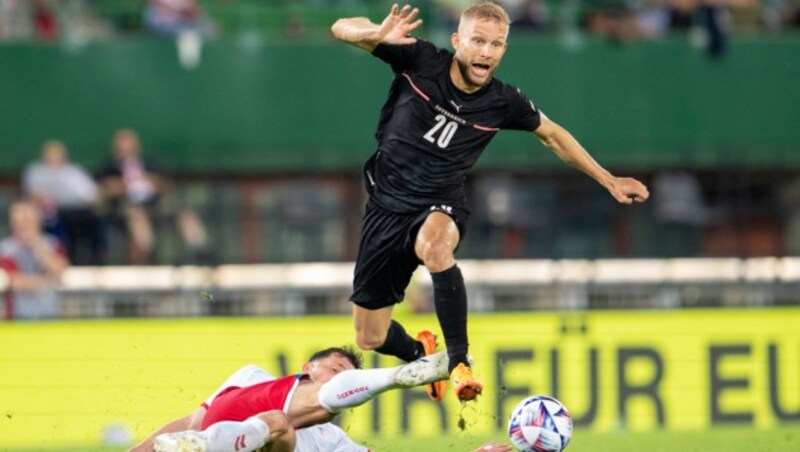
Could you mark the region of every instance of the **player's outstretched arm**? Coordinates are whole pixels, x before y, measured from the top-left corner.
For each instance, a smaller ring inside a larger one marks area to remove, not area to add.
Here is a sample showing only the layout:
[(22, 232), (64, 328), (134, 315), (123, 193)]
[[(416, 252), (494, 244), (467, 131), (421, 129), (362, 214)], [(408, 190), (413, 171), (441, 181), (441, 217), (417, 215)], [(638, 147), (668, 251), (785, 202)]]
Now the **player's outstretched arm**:
[(569, 132), (548, 118), (541, 111), (541, 124), (534, 132), (544, 145), (553, 151), (561, 160), (587, 174), (607, 189), (612, 196), (619, 202), (623, 204), (630, 204), (634, 202), (643, 203), (649, 198), (649, 192), (646, 186), (636, 179), (627, 177), (615, 177), (594, 160), (591, 156)]
[(375, 24), (365, 17), (343, 18), (339, 19), (332, 25), (331, 30), (335, 38), (370, 52), (379, 44), (405, 45), (414, 43), (417, 39), (410, 36), (410, 32), (422, 25), (422, 19), (415, 19), (420, 11), (416, 8), (411, 8), (408, 4), (401, 8), (394, 3), (389, 14), (381, 24)]

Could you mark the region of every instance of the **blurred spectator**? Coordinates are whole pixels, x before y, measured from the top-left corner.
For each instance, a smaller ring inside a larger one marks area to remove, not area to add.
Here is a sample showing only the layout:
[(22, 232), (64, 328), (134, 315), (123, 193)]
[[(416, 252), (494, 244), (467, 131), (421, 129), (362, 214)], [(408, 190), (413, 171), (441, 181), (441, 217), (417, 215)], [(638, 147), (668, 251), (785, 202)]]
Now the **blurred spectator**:
[(778, 191), (781, 211), (783, 215), (785, 224), (784, 243), (786, 254), (792, 256), (800, 256), (800, 177), (794, 177), (784, 182)]
[(630, 6), (626, 0), (585, 0), (585, 10), (583, 20), (588, 31), (595, 35), (608, 38), (618, 42), (629, 42), (635, 40), (638, 36), (636, 25)]
[(700, 181), (695, 174), (687, 171), (664, 171), (656, 174), (652, 183), (654, 216), (658, 224), (657, 229), (659, 239), (656, 243), (657, 254), (666, 257), (695, 257), (701, 248), (700, 243), (704, 227), (708, 224), (710, 217), (710, 212), (706, 205)]
[(768, 9), (765, 0), (727, 0), (729, 20), (732, 26), (732, 30), (738, 32), (757, 32), (763, 30), (765, 23), (765, 16)]
[(97, 185), (85, 170), (79, 166), (69, 162), (66, 147), (61, 141), (48, 141), (42, 147), (41, 159), (29, 165), (23, 175), (23, 190), (38, 203), (45, 219), (45, 223), (53, 226), (47, 230), (61, 238), (66, 248), (69, 259), (74, 265), (101, 265), (103, 261), (103, 243), (99, 219), (95, 212), (99, 193)]
[(195, 0), (149, 0), (148, 5), (144, 12), (144, 22), (147, 29), (153, 34), (158, 36), (175, 37), (177, 46), (179, 62), (186, 69), (195, 69), (200, 63), (203, 40), (211, 36), (212, 28), (212, 23), (206, 16), (200, 4)]
[(550, 21), (550, 12), (546, 0), (498, 0), (497, 3), (501, 4), (509, 14), (511, 18), (515, 28), (520, 28), (527, 31), (542, 31), (548, 28)]
[(15, 40), (16, 39), (29, 39), (33, 37), (34, 31), (32, 16), (32, 3), (28, 0), (0, 0), (0, 35), (5, 39)]
[(636, 29), (639, 36), (643, 38), (658, 38), (666, 35), (669, 29), (670, 15), (670, 11), (667, 0), (629, 0), (632, 9)]
[(70, 264), (56, 238), (42, 233), (39, 210), (35, 203), (27, 201), (19, 201), (12, 204), (9, 213), (11, 235), (0, 242), (0, 267), (9, 274), (9, 289), (6, 294), (5, 302), (7, 319), (38, 319), (59, 317), (60, 305), (57, 290), (62, 273)]
[(0, 0), (0, 36), (9, 39), (29, 39), (34, 38), (45, 41), (51, 41), (59, 38), (59, 24), (54, 2), (50, 0)]
[(35, 34), (38, 39), (44, 41), (52, 41), (57, 39), (59, 34), (59, 29), (56, 12), (51, 0), (33, 0), (33, 17)]
[(706, 49), (709, 56), (713, 58), (722, 56), (727, 47), (727, 39), (725, 31), (723, 29), (721, 16), (722, 12), (721, 1), (707, 0), (701, 2), (700, 11), (701, 20), (706, 33), (707, 42)]
[(194, 261), (204, 255), (207, 241), (204, 225), (193, 211), (178, 206), (176, 214), (163, 211), (161, 202), (168, 189), (168, 181), (158, 173), (152, 163), (142, 158), (140, 151), (140, 142), (137, 133), (130, 129), (120, 129), (114, 133), (112, 144), (113, 156), (101, 173), (100, 179), (103, 192), (110, 205), (112, 226), (123, 223), (129, 240), (128, 246), (129, 262), (135, 265), (143, 265), (152, 262), (155, 240), (153, 221), (163, 214), (174, 219), (178, 230), (187, 249), (188, 259)]
[(699, 5), (699, 0), (670, 0), (670, 29), (676, 31), (688, 31), (694, 24), (696, 15)]
[(128, 250), (130, 263), (140, 265), (149, 263), (154, 241), (150, 215), (164, 187), (164, 180), (154, 169), (151, 163), (145, 161), (140, 154), (139, 136), (131, 129), (120, 129), (114, 133), (112, 144), (112, 158), (101, 172), (100, 181), (104, 197), (110, 203), (112, 227), (122, 223), (126, 229), (128, 240)]
[(722, 25), (722, 4), (731, 3), (724, 0), (672, 0), (670, 15), (670, 29), (678, 31), (688, 31), (692, 29), (701, 29), (704, 43), (707, 53), (711, 58), (722, 56), (727, 46), (726, 34)]
[(185, 32), (192, 32), (207, 38), (211, 32), (211, 23), (205, 14), (200, 4), (195, 0), (150, 0), (144, 12), (144, 22), (147, 29), (155, 35), (176, 37)]
[(767, 5), (764, 12), (764, 19), (766, 23), (770, 28), (795, 27), (800, 27), (800, 0), (767, 0)]

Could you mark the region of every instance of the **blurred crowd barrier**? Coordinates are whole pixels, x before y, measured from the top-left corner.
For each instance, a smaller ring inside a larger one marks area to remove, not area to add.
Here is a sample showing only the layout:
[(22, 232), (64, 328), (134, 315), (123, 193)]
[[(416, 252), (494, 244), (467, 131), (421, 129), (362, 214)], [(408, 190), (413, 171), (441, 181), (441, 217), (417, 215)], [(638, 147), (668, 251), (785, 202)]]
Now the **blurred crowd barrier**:
[[(471, 311), (480, 312), (501, 312), (534, 310), (659, 309), (702, 307), (764, 307), (800, 305), (800, 258), (698, 259), (504, 260), (467, 260), (459, 262), (466, 279)], [(321, 314), (348, 314), (351, 308), (348, 301), (353, 262), (333, 263), (262, 264), (256, 265), (118, 267), (74, 267), (65, 272), (60, 292), (62, 297), (62, 318), (171, 317), (196, 316), (279, 316)], [(431, 282), (425, 270), (420, 268), (406, 296), (406, 305), (415, 312), (431, 312)], [(7, 290), (7, 276), (0, 272), (0, 290)]]
[[(585, 176), (571, 170), (477, 171), (466, 181), (470, 220), (457, 255), (458, 259), (557, 259), (662, 258), (710, 257), (725, 258), (800, 256), (800, 186), (796, 173), (788, 166), (785, 171), (749, 169), (669, 169), (635, 172), (651, 189), (650, 202), (632, 207), (617, 204), (604, 189)], [(174, 188), (153, 213), (153, 250), (150, 265), (203, 265), (354, 261), (366, 196), (359, 173), (310, 173), (240, 177), (196, 176), (175, 176)], [(175, 225), (176, 205), (193, 210), (206, 228), (207, 245), (202, 254), (192, 253)], [(126, 230), (109, 220), (103, 224), (104, 262), (109, 265), (129, 265)], [(0, 212), (6, 212), (19, 192), (15, 181), (0, 185)], [(0, 236), (9, 235), (8, 222), (0, 222)]]

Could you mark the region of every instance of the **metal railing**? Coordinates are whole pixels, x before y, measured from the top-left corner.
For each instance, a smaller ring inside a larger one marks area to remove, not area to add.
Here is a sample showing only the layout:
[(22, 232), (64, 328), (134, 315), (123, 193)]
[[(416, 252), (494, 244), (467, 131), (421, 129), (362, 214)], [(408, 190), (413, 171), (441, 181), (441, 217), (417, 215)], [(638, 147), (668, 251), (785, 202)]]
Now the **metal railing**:
[[(531, 310), (662, 309), (701, 307), (759, 307), (800, 305), (800, 258), (700, 259), (525, 260), (467, 260), (458, 262), (466, 281), (471, 312), (499, 312)], [(349, 313), (353, 263), (299, 263), (294, 264), (226, 265), (216, 267), (172, 266), (138, 267), (76, 267), (66, 271), (60, 291), (63, 318), (217, 316), (274, 316)], [(423, 312), (432, 310), (432, 287), (426, 271), (420, 267), (407, 294), (414, 310)], [(0, 290), (7, 290), (8, 276), (0, 272)]]

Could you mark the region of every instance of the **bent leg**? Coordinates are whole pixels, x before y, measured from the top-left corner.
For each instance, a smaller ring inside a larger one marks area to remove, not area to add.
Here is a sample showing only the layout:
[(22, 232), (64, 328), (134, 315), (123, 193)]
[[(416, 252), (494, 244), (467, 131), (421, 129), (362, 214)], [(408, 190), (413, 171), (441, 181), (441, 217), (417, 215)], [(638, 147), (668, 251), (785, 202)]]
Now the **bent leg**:
[(373, 310), (367, 309), (354, 304), (354, 321), (356, 332), (356, 343), (362, 350), (374, 350), (379, 353), (395, 356), (406, 362), (413, 361), (425, 355), (423, 345), (408, 334), (401, 324), (391, 318), (393, 306)]
[(289, 422), (286, 414), (278, 410), (274, 410), (257, 415), (269, 428), (268, 440), (265, 446), (257, 450), (265, 452), (294, 452), (296, 445), (296, 432)]
[(460, 237), (457, 226), (451, 217), (441, 212), (432, 212), (426, 219), (420, 228), (415, 241), (415, 252), (431, 274), (433, 282), (435, 310), (443, 333), (450, 361), (450, 371), (460, 363), (469, 364), (467, 358), (468, 346), (467, 323), (467, 300), (465, 284), (460, 270), (456, 264), (453, 253), (458, 244)]
[(224, 421), (213, 424), (203, 431), (186, 431), (161, 435), (155, 438), (154, 447), (155, 452), (163, 452), (179, 450), (193, 450), (197, 447), (201, 450), (214, 451), (235, 450), (239, 452), (247, 452), (256, 451), (267, 445), (267, 450), (278, 452), (290, 452), (294, 450), (296, 441), (295, 431), (289, 423), (287, 415), (279, 410), (274, 410), (253, 416), (243, 421)]
[(364, 308), (355, 304), (353, 306), (353, 315), (357, 346), (363, 350), (375, 350), (384, 344), (391, 321), (393, 306), (389, 306), (382, 308), (373, 310)]

